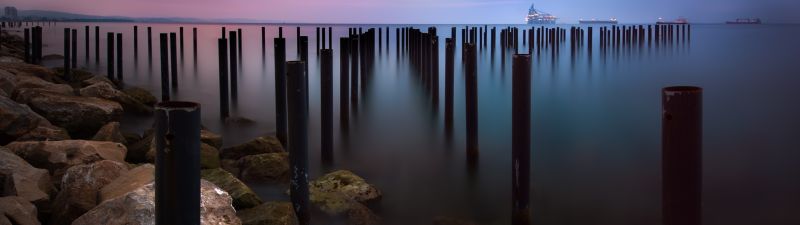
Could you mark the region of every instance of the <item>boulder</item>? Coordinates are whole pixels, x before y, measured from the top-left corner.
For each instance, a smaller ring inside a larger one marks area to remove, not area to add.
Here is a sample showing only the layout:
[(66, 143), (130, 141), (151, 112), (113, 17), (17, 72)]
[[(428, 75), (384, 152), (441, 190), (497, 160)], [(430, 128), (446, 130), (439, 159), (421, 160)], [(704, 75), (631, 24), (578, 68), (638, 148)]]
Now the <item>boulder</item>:
[(55, 126), (49, 124), (49, 122), (45, 124), (41, 124), (37, 127), (25, 134), (16, 139), (15, 141), (53, 141), (70, 140), (71, 138), (66, 130), (62, 128)]
[(349, 222), (346, 224), (364, 224), (362, 225), (380, 224), (380, 218), (376, 215), (367, 207), (363, 204), (349, 198), (343, 194), (332, 192), (312, 192), (310, 195), (310, 200), (314, 208), (334, 218), (346, 219)]
[[(118, 121), (123, 113), (122, 108), (119, 103), (94, 97), (68, 96), (43, 92), (33, 92), (27, 93), (23, 103), (28, 104), (31, 108), (56, 126), (62, 127), (69, 131), (72, 136), (80, 138), (90, 137), (96, 133), (99, 128), (112, 121)], [(14, 99), (19, 102), (21, 99)]]
[(14, 196), (8, 197), (0, 197), (0, 224), (6, 225), (41, 225), (37, 218), (38, 215), (36, 207), (23, 198)]
[(206, 180), (210, 181), (230, 194), (233, 199), (233, 206), (238, 210), (251, 208), (257, 206), (262, 203), (262, 201), (257, 194), (252, 191), (248, 186), (239, 180), (233, 175), (222, 169), (219, 168), (215, 169), (207, 169), (201, 171), (201, 177)]
[(57, 84), (46, 81), (38, 77), (30, 76), (17, 76), (15, 89), (12, 93), (13, 97), (19, 94), (17, 93), (22, 93), (22, 90), (34, 90), (42, 92), (54, 93), (64, 95), (74, 95), (74, 91), (73, 88), (66, 84)]
[(288, 153), (284, 152), (279, 153), (269, 153), (247, 156), (240, 159), (238, 163), (240, 170), (240, 178), (246, 182), (269, 183), (288, 183), (290, 170), (289, 165)]
[(62, 84), (64, 83), (59, 74), (55, 71), (49, 68), (43, 66), (31, 64), (14, 62), (0, 62), (0, 67), (18, 76), (32, 76), (40, 78), (45, 81), (53, 83)]
[(16, 87), (16, 75), (13, 74), (3, 69), (0, 69), (0, 91), (4, 92), (8, 95), (12, 94)]
[(123, 90), (122, 91), (129, 96), (134, 99), (143, 104), (150, 106), (154, 106), (158, 101), (159, 100), (148, 91), (144, 89), (136, 87), (131, 87)]
[(145, 164), (134, 168), (124, 173), (103, 187), (99, 192), (99, 202), (103, 202), (121, 196), (153, 182), (154, 178), (155, 168), (153, 164)]
[(95, 97), (104, 99), (114, 101), (122, 105), (123, 108), (128, 112), (138, 113), (143, 114), (148, 114), (153, 112), (153, 108), (142, 103), (123, 92), (116, 89), (111, 85), (104, 82), (100, 82), (83, 88), (79, 90), (80, 96), (91, 97)]
[(52, 183), (50, 176), (47, 170), (35, 168), (23, 159), (4, 148), (0, 147), (0, 171), (6, 178), (0, 196), (6, 196), (15, 195), (24, 199), (25, 201), (33, 203), (40, 207), (50, 206), (50, 199), (49, 194), (54, 192), (55, 188)]
[(268, 202), (249, 209), (237, 211), (237, 215), (241, 220), (243, 225), (296, 225), (298, 224), (291, 202)]
[(153, 134), (147, 134), (146, 132), (145, 136), (138, 141), (134, 143), (128, 143), (129, 150), (126, 156), (126, 161), (134, 163), (141, 163), (148, 162), (147, 158), (147, 154), (151, 149), (154, 144), (153, 138)]
[(368, 183), (362, 178), (348, 170), (339, 170), (327, 174), (310, 182), (309, 185), (310, 192), (340, 193), (353, 200), (363, 203), (381, 199), (382, 193), (374, 186)]
[(85, 87), (100, 83), (106, 83), (110, 85), (114, 86), (114, 83), (110, 80), (107, 78), (103, 76), (94, 76), (82, 81), (81, 83), (82, 87)]
[(19, 104), (6, 97), (0, 96), (0, 145), (6, 144), (31, 131), (40, 126), (40, 124), (50, 124), (45, 119), (33, 111), (32, 109), (25, 105)]
[[(111, 225), (150, 225), (155, 224), (155, 205), (154, 201), (155, 195), (154, 184), (151, 183), (119, 197), (104, 202), (80, 217), (73, 222), (72, 225), (94, 225), (98, 224)], [(206, 225), (239, 225), (242, 223), (236, 215), (236, 211), (231, 204), (231, 198), (228, 193), (208, 181), (201, 180), (201, 224)]]
[(103, 160), (91, 164), (79, 165), (69, 168), (64, 175), (61, 184), (61, 189), (54, 201), (50, 224), (55, 225), (69, 225), (72, 221), (95, 207), (99, 202), (98, 193), (101, 188), (128, 170), (126, 165), (122, 163), (108, 160)]
[(36, 141), (12, 142), (6, 146), (10, 151), (24, 159), (32, 165), (38, 168), (47, 169), (53, 176), (54, 183), (60, 183), (62, 177), (65, 171), (71, 166), (91, 163), (102, 160), (113, 160), (121, 163), (125, 163), (124, 158), (127, 150), (124, 145), (118, 143), (81, 140), (65, 140), (63, 141)]
[(222, 147), (223, 141), (222, 136), (212, 132), (206, 129), (202, 129), (201, 132), (201, 142), (205, 143), (214, 147), (217, 149), (221, 149)]
[(122, 134), (120, 130), (120, 122), (111, 122), (101, 127), (91, 140), (100, 141), (106, 141), (119, 143), (126, 144), (126, 139)]
[(246, 156), (261, 154), (266, 153), (272, 153), (285, 152), (279, 141), (276, 137), (272, 136), (262, 136), (264, 137), (259, 137), (246, 143), (232, 147), (223, 149), (221, 152), (221, 157), (224, 159), (239, 159)]
[(221, 161), (221, 168), (229, 172), (230, 173), (238, 176), (240, 174), (240, 170), (239, 165), (237, 160), (223, 159)]

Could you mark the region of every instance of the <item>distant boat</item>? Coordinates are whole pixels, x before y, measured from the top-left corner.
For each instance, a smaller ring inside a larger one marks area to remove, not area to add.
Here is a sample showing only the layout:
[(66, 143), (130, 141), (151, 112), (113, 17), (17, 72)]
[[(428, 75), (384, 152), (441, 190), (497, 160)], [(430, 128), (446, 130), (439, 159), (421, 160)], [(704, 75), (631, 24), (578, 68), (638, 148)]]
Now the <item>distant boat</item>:
[(762, 21), (758, 18), (741, 18), (731, 21), (727, 21), (726, 24), (762, 24)]
[(525, 20), (527, 24), (555, 24), (557, 19), (556, 17), (548, 13), (543, 12), (536, 9), (535, 9), (533, 4), (531, 4), (528, 14), (525, 19)]
[(679, 18), (673, 21), (663, 21), (662, 18), (658, 18), (660, 19), (655, 23), (658, 24), (687, 24), (689, 23), (687, 19), (682, 17)]
[(617, 19), (613, 18), (609, 20), (598, 20), (594, 19), (588, 20), (579, 20), (579, 24), (618, 24), (618, 23)]

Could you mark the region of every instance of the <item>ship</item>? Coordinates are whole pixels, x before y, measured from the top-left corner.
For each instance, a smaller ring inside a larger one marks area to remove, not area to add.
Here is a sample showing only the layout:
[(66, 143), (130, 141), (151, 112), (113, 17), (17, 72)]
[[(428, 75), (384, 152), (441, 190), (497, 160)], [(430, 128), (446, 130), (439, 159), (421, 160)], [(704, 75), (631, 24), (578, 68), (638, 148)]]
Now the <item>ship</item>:
[(584, 19), (579, 20), (579, 24), (618, 24), (618, 23), (617, 19), (613, 18), (609, 19), (611, 20), (598, 20), (594, 19), (588, 20), (582, 20)]
[(726, 21), (726, 24), (760, 24), (763, 22), (758, 18), (741, 18), (731, 21)]
[(534, 4), (531, 4), (528, 14), (525, 19), (526, 23), (529, 24), (555, 24), (557, 19), (556, 17), (548, 13), (543, 12), (538, 10), (534, 8)]
[(657, 24), (687, 24), (689, 23), (687, 19), (682, 17), (679, 17), (679, 18), (673, 21), (663, 21), (662, 17), (661, 19), (660, 17), (656, 23)]

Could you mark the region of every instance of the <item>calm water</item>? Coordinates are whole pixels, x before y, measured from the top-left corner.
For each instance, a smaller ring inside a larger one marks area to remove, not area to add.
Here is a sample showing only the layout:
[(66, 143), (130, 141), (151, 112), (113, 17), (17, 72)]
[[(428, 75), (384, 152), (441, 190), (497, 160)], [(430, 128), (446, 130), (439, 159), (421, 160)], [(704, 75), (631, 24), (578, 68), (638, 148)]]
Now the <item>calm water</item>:
[[(738, 26), (720, 25), (693, 25), (691, 42), (660, 49), (636, 49), (603, 56), (599, 50), (596, 28), (593, 55), (583, 50), (572, 61), (567, 44), (563, 46), (559, 57), (552, 59), (547, 51), (533, 59), (532, 162), (532, 204), (535, 224), (660, 224), (661, 212), (660, 107), (661, 87), (673, 85), (696, 85), (704, 88), (703, 216), (705, 224), (800, 224), (800, 210), (800, 107), (797, 103), (800, 65), (800, 43), (794, 39), (800, 34), (800, 26), (788, 25)], [(460, 46), (456, 48), (454, 132), (451, 140), (444, 135), (444, 65), (440, 66), (440, 105), (433, 109), (424, 90), (410, 68), (407, 56), (396, 52), (394, 30), (400, 25), (391, 25), (391, 44), (376, 54), (374, 74), (351, 122), (350, 136), (346, 139), (339, 134), (339, 86), (338, 37), (347, 35), (347, 26), (334, 25), (334, 108), (335, 156), (333, 169), (352, 169), (385, 192), (382, 201), (374, 210), (390, 224), (426, 224), (439, 215), (465, 218), (488, 224), (508, 224), (510, 220), (511, 192), (511, 77), (510, 53), (504, 64), (500, 51), (492, 55), (488, 48), (480, 51), (478, 68), (480, 160), (475, 170), (468, 169), (465, 152), (465, 98)], [(185, 26), (184, 55), (179, 58), (179, 89), (171, 95), (176, 99), (201, 102), (203, 109), (203, 122), (210, 130), (223, 134), (226, 146), (239, 144), (261, 135), (274, 132), (274, 65), (272, 37), (277, 37), (277, 25), (267, 25), (267, 57), (262, 59), (260, 25), (225, 25), (229, 31), (240, 27), (244, 33), (243, 58), (239, 76), (238, 99), (232, 101), (232, 116), (253, 119), (253, 124), (225, 123), (219, 117), (217, 40), (221, 25), (139, 24), (138, 60), (133, 56), (133, 23), (91, 23), (91, 58), (87, 63), (84, 53), (83, 23), (62, 23), (45, 29), (45, 54), (60, 54), (64, 26), (79, 29), (79, 66), (105, 75), (105, 59), (94, 62), (94, 25), (101, 26), (101, 56), (105, 56), (105, 32), (124, 32), (125, 84), (146, 88), (160, 97), (158, 33), (177, 32), (179, 26)], [(301, 34), (309, 36), (310, 151), (311, 177), (316, 177), (330, 170), (319, 163), (320, 117), (319, 61), (315, 53), (315, 25), (303, 25)], [(282, 187), (256, 185), (255, 189), (268, 201), (284, 199)], [(287, 41), (287, 60), (296, 59), (295, 26), (286, 26), (283, 31)], [(152, 124), (149, 119), (127, 119), (126, 129), (141, 131)], [(444, 36), (449, 36), (451, 25), (438, 25), (440, 37), (440, 62), (444, 63)], [(153, 26), (153, 58), (148, 60), (146, 26)], [(198, 52), (192, 52), (191, 27), (198, 27)]]

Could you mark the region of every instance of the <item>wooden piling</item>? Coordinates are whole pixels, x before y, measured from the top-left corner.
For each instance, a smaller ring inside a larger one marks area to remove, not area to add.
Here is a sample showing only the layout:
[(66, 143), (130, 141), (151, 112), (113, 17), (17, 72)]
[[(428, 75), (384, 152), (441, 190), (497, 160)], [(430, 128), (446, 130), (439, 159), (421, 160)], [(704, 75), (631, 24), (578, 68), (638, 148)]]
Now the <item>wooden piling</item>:
[(178, 87), (177, 68), (178, 64), (177, 63), (177, 40), (176, 33), (172, 32), (170, 34), (170, 63), (171, 81), (171, 85), (173, 89), (173, 90), (177, 90), (176, 88)]
[(228, 79), (228, 64), (229, 66), (228, 57), (228, 44), (226, 38), (219, 38), (218, 41), (219, 68), (219, 89), (220, 93), (219, 97), (220, 103), (220, 115), (223, 119), (229, 117), (229, 99), (228, 92), (229, 94)]
[(274, 54), (275, 72), (274, 76), (275, 80), (275, 99), (276, 121), (276, 135), (283, 147), (287, 145), (287, 123), (286, 94), (287, 96), (286, 87), (286, 53), (285, 38), (280, 37), (278, 38), (274, 38)]
[(464, 48), (466, 66), (465, 70), (466, 86), (466, 115), (467, 153), (468, 161), (472, 161), (477, 159), (478, 153), (478, 108), (477, 63), (477, 53), (475, 44), (468, 42)]
[(340, 94), (339, 92), (340, 100), (340, 126), (343, 130), (347, 131), (349, 128), (349, 81), (349, 60), (350, 42), (349, 38), (343, 37), (340, 40)]
[(231, 96), (235, 98), (238, 94), (238, 87), (237, 81), (238, 77), (238, 73), (237, 42), (238, 38), (237, 31), (230, 31), (228, 35), (229, 35), (229, 71), (230, 86)]
[(288, 144), (290, 176), (291, 180), (290, 185), (290, 197), (294, 210), (296, 216), (300, 225), (306, 225), (310, 224), (309, 196), (308, 177), (308, 118), (307, 97), (308, 93), (307, 86), (306, 63), (302, 61), (289, 61), (287, 64), (287, 104), (288, 102), (289, 135)]
[(122, 33), (117, 33), (116, 36), (116, 53), (117, 57), (116, 58), (117, 62), (116, 64), (117, 70), (116, 77), (117, 75), (117, 80), (121, 83), (123, 80), (123, 56), (122, 37), (123, 39)]
[(529, 54), (518, 54), (513, 56), (512, 63), (512, 73), (513, 77), (512, 90), (512, 173), (512, 224), (530, 224), (531, 220), (530, 197), (530, 178), (531, 114), (531, 60)]
[(663, 225), (697, 225), (702, 224), (702, 112), (702, 89), (698, 87), (684, 86), (675, 86), (662, 89), (662, 180), (662, 205)]
[(70, 42), (71, 32), (70, 28), (64, 28), (64, 60), (63, 64), (64, 70), (64, 79), (66, 80), (70, 80), (71, 74), (71, 68), (70, 61), (71, 54), (70, 49), (71, 51)]
[(160, 33), (160, 46), (161, 80), (161, 90), (162, 102), (168, 101), (170, 100), (169, 73), (168, 41), (168, 37), (166, 33)]
[(321, 58), (320, 63), (321, 66), (320, 71), (320, 87), (321, 103), (320, 114), (322, 115), (321, 122), (321, 157), (324, 162), (330, 162), (333, 158), (333, 73), (333, 61), (332, 57), (333, 53), (331, 49), (321, 49), (320, 54)]
[(70, 52), (71, 54), (70, 58), (71, 62), (71, 68), (77, 68), (77, 29), (71, 29), (71, 48)]
[(107, 78), (110, 80), (115, 80), (115, 76), (114, 75), (115, 69), (114, 64), (115, 62), (114, 57), (115, 59), (114, 48), (115, 50), (114, 43), (115, 45), (114, 36), (115, 38), (114, 33), (108, 32), (107, 35)]
[(200, 105), (192, 102), (161, 102), (156, 105), (156, 130), (154, 138), (156, 154), (155, 161), (155, 210), (156, 224), (176, 224), (199, 225), (201, 221), (200, 214), (201, 210), (200, 177), (200, 149), (201, 118)]

